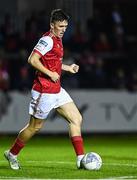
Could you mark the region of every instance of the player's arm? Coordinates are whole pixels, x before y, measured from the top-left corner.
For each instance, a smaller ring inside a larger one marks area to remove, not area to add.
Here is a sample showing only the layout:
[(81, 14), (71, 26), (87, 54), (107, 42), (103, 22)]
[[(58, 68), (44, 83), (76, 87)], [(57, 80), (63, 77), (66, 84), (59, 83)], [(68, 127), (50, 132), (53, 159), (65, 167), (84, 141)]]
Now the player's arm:
[(40, 60), (41, 56), (38, 54), (34, 52), (32, 53), (31, 54), (28, 59), (28, 63), (30, 64), (36, 69), (46, 75), (51, 78), (51, 80), (55, 82), (60, 78), (58, 74), (59, 73), (53, 72), (44, 67)]
[(65, 65), (67, 64), (62, 64), (62, 70), (67, 71), (71, 73), (77, 73), (79, 69), (79, 66), (77, 64)]
[(51, 37), (47, 36), (45, 36), (41, 38), (38, 42), (34, 48), (32, 53), (31, 54), (28, 59), (28, 63), (30, 64), (36, 69), (46, 75), (50, 77), (52, 81), (56, 82), (59, 78), (59, 77), (58, 73), (50, 71), (50, 70), (43, 66), (44, 65), (40, 62), (42, 61), (40, 60), (42, 56), (43, 56), (53, 48), (53, 39), (52, 41)]

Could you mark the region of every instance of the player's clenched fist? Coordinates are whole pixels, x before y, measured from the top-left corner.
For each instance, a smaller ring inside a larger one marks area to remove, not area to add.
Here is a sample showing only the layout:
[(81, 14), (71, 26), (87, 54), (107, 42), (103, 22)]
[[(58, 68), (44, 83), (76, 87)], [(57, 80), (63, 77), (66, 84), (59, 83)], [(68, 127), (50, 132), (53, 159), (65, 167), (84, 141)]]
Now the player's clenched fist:
[(79, 69), (79, 66), (77, 64), (73, 64), (71, 65), (70, 66), (69, 72), (70, 71), (72, 73), (77, 73)]

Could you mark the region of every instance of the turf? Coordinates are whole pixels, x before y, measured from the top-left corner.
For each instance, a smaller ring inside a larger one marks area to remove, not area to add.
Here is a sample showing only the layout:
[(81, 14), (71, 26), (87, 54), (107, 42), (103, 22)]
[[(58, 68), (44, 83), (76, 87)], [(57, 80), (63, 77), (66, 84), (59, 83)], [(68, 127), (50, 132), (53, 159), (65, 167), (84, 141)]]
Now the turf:
[(41, 136), (35, 136), (26, 146), (21, 152), (19, 158), (22, 167), (20, 170), (16, 171), (10, 169), (7, 162), (3, 157), (3, 153), (12, 143), (15, 137), (5, 136), (0, 136), (0, 179), (62, 179), (115, 179), (120, 178), (137, 179), (137, 135), (128, 134), (126, 135), (98, 135), (90, 134), (92, 135), (84, 136), (85, 151), (88, 152), (93, 151), (99, 153), (102, 158), (103, 162), (102, 168), (98, 171), (77, 170), (75, 163), (75, 154), (70, 141), (68, 137), (63, 135), (59, 136), (49, 136), (45, 135)]

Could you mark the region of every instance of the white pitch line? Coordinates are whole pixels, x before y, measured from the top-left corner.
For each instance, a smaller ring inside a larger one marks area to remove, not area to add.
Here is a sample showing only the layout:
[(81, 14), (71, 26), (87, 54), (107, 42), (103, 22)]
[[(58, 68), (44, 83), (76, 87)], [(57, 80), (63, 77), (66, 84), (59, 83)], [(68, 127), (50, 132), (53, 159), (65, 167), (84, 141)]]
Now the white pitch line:
[(121, 179), (133, 179), (137, 178), (137, 176), (122, 176), (117, 178)]
[[(29, 160), (31, 161), (26, 161), (24, 162), (31, 163), (39, 163), (37, 162), (41, 163), (42, 162), (48, 164), (54, 164), (52, 163), (61, 164), (74, 164), (74, 162), (68, 161), (41, 161)], [(137, 167), (137, 164), (121, 163), (123, 164), (119, 163), (103, 163), (103, 165), (116, 166), (122, 166), (133, 167)], [(8, 180), (12, 179), (10, 180), (14, 179), (18, 180), (21, 179), (34, 180), (45, 180), (43, 179), (38, 179), (34, 178), (34, 179), (33, 178), (21, 177), (12, 177), (0, 176), (0, 178), (1, 180), (4, 179), (2, 180), (8, 179)], [(98, 179), (101, 180), (108, 180), (123, 179), (134, 179), (136, 178), (137, 180), (137, 176), (122, 176), (120, 177), (110, 177), (102, 179)], [(47, 180), (60, 180), (58, 179), (44, 179)], [(6, 161), (2, 160), (0, 160), (1, 163), (2, 161), (2, 163)], [(78, 179), (81, 180), (90, 180), (88, 179)], [(75, 180), (79, 180), (77, 179), (72, 179)]]
[[(22, 179), (23, 180), (23, 179), (28, 180), (71, 180), (69, 179), (47, 179), (49, 178), (45, 179), (42, 179), (38, 178), (40, 179), (34, 178), (20, 177), (12, 177), (0, 176), (0, 179), (3, 180), (1, 179), (5, 180), (6, 179), (11, 180), (15, 179), (18, 180)], [(119, 177), (113, 177), (107, 178), (97, 179), (100, 180), (109, 180), (124, 179), (133, 179), (137, 178), (137, 176), (123, 176)], [(90, 180), (88, 179), (70, 179), (73, 180)]]
[[(45, 161), (41, 160), (43, 161), (39, 160), (41, 161), (33, 160), (27, 160), (29, 161), (25, 160), (24, 162), (31, 163), (39, 163), (37, 162), (42, 163), (48, 163), (46, 164), (50, 163), (48, 164), (52, 163), (53, 165), (53, 163), (60, 164), (73, 164), (76, 162), (66, 161)], [(0, 160), (1, 163), (6, 162), (5, 160)]]
[(133, 179), (137, 178), (137, 176), (123, 176), (119, 177), (112, 177), (104, 179), (98, 179), (101, 180), (110, 180), (123, 179)]
[(103, 165), (107, 165), (116, 166), (124, 166), (137, 167), (137, 164), (123, 163), (103, 163)]
[[(39, 160), (41, 161), (33, 160), (27, 160), (29, 161), (25, 161), (23, 162), (32, 163), (39, 163), (37, 162), (41, 163), (54, 164), (52, 163), (61, 164), (73, 164), (76, 162), (66, 161), (43, 161)], [(131, 163), (133, 164), (127, 163), (117, 163), (113, 162), (115, 163), (111, 162), (113, 163), (103, 163), (103, 165), (119, 166), (124, 166), (137, 167), (137, 163), (135, 164)], [(0, 160), (1, 163), (6, 162), (4, 160)]]

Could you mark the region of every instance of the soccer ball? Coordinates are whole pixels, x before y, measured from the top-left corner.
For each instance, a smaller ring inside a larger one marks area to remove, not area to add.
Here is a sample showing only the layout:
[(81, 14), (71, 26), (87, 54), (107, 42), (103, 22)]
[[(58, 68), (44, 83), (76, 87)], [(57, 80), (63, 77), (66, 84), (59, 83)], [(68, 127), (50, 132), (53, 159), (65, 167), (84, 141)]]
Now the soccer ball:
[(84, 169), (91, 170), (99, 170), (101, 168), (102, 164), (102, 160), (99, 154), (98, 154), (94, 152), (90, 152), (86, 154), (85, 154), (81, 161), (81, 164)]

